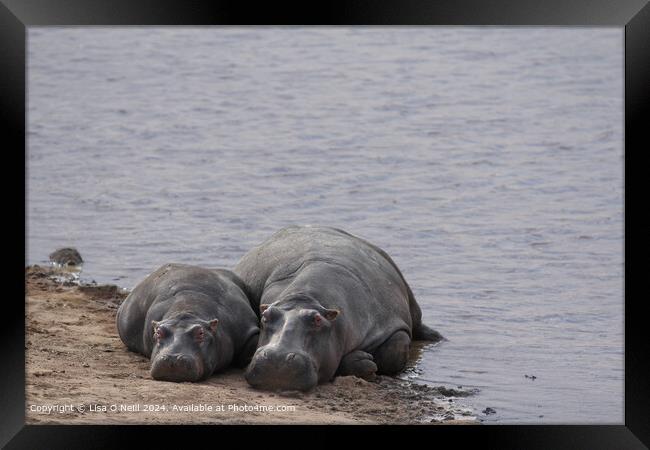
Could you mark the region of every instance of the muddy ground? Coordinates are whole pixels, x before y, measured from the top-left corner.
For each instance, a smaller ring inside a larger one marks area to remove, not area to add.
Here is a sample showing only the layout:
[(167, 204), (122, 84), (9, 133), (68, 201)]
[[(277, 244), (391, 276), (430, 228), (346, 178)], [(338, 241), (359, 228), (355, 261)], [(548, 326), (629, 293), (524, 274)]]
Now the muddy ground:
[(466, 396), (468, 392), (426, 386), (413, 381), (381, 376), (373, 383), (354, 377), (337, 377), (333, 382), (320, 385), (308, 393), (271, 393), (252, 389), (245, 381), (241, 370), (230, 370), (199, 383), (173, 383), (153, 380), (149, 374), (149, 359), (128, 351), (117, 335), (115, 316), (118, 306), (128, 294), (115, 285), (80, 285), (68, 276), (62, 276), (48, 267), (31, 266), (26, 269), (26, 419), (28, 424), (178, 424), (425, 424), (432, 423), (461, 424), (476, 423), (471, 410), (457, 405), (458, 397)]

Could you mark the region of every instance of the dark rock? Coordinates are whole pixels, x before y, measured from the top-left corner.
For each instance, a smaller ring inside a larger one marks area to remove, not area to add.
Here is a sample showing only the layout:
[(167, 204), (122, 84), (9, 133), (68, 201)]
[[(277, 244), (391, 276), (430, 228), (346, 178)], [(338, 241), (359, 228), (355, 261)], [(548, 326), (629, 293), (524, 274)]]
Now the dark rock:
[(75, 248), (67, 248), (62, 248), (55, 251), (49, 255), (49, 259), (53, 262), (59, 264), (63, 266), (74, 266), (82, 264), (83, 260), (80, 254)]
[(483, 414), (488, 415), (495, 414), (496, 412), (496, 410), (490, 407), (488, 407), (482, 411)]

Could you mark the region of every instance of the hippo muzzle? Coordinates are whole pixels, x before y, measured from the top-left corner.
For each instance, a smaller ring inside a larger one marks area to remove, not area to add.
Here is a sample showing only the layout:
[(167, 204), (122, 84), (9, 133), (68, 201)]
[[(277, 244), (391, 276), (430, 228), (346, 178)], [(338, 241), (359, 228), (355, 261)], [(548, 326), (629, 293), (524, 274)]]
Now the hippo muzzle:
[(186, 354), (176, 353), (167, 353), (162, 355), (158, 355), (152, 362), (151, 369), (151, 377), (157, 380), (179, 382), (190, 381), (192, 382), (200, 380), (203, 376), (203, 368), (200, 359)]
[(273, 348), (261, 347), (255, 354), (245, 374), (245, 378), (250, 385), (258, 389), (275, 390), (295, 390), (308, 391), (318, 384), (318, 372), (313, 358), (305, 352), (299, 351), (283, 351)]

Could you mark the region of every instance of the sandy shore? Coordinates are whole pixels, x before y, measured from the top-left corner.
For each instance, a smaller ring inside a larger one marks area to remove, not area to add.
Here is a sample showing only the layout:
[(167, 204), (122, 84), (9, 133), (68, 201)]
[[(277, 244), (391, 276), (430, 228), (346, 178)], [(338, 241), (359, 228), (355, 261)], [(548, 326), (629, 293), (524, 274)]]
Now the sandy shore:
[(128, 351), (118, 337), (115, 325), (116, 310), (127, 294), (114, 285), (80, 285), (72, 280), (58, 277), (50, 268), (31, 266), (26, 269), (26, 419), (28, 424), (163, 424), (167, 423), (226, 424), (421, 424), (433, 423), (460, 424), (477, 423), (471, 411), (456, 405), (456, 397), (465, 396), (466, 392), (430, 387), (411, 381), (381, 376), (373, 383), (354, 377), (338, 377), (333, 382), (323, 384), (308, 393), (271, 393), (252, 389), (245, 381), (241, 369), (215, 375), (202, 383), (172, 383), (153, 380), (149, 374), (149, 359)]

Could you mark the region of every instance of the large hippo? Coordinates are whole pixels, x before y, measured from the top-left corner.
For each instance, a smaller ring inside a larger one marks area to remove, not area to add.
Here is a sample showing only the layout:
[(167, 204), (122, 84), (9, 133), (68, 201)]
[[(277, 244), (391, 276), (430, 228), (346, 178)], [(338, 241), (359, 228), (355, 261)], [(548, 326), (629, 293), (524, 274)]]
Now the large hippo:
[(403, 370), (407, 360), (411, 339), (438, 341), (442, 336), (421, 322), (421, 311), (408, 284), (395, 264), (383, 250), (364, 240), (338, 229), (318, 226), (293, 226), (281, 230), (245, 255), (233, 270), (247, 285), (253, 307), (261, 317), (261, 329), (258, 347), (245, 374), (247, 381), (256, 388), (309, 390), (318, 383), (329, 380), (336, 374), (372, 378), (376, 373), (393, 374)]
[(230, 271), (218, 269), (210, 269), (180, 264), (168, 264), (159, 268), (137, 285), (121, 305), (117, 313), (117, 326), (120, 337), (129, 349), (151, 358), (151, 374), (154, 379), (173, 381), (196, 381), (203, 379), (233, 363), (243, 367), (248, 363), (255, 350), (259, 334), (258, 319), (250, 305), (245, 286), (239, 278)]

